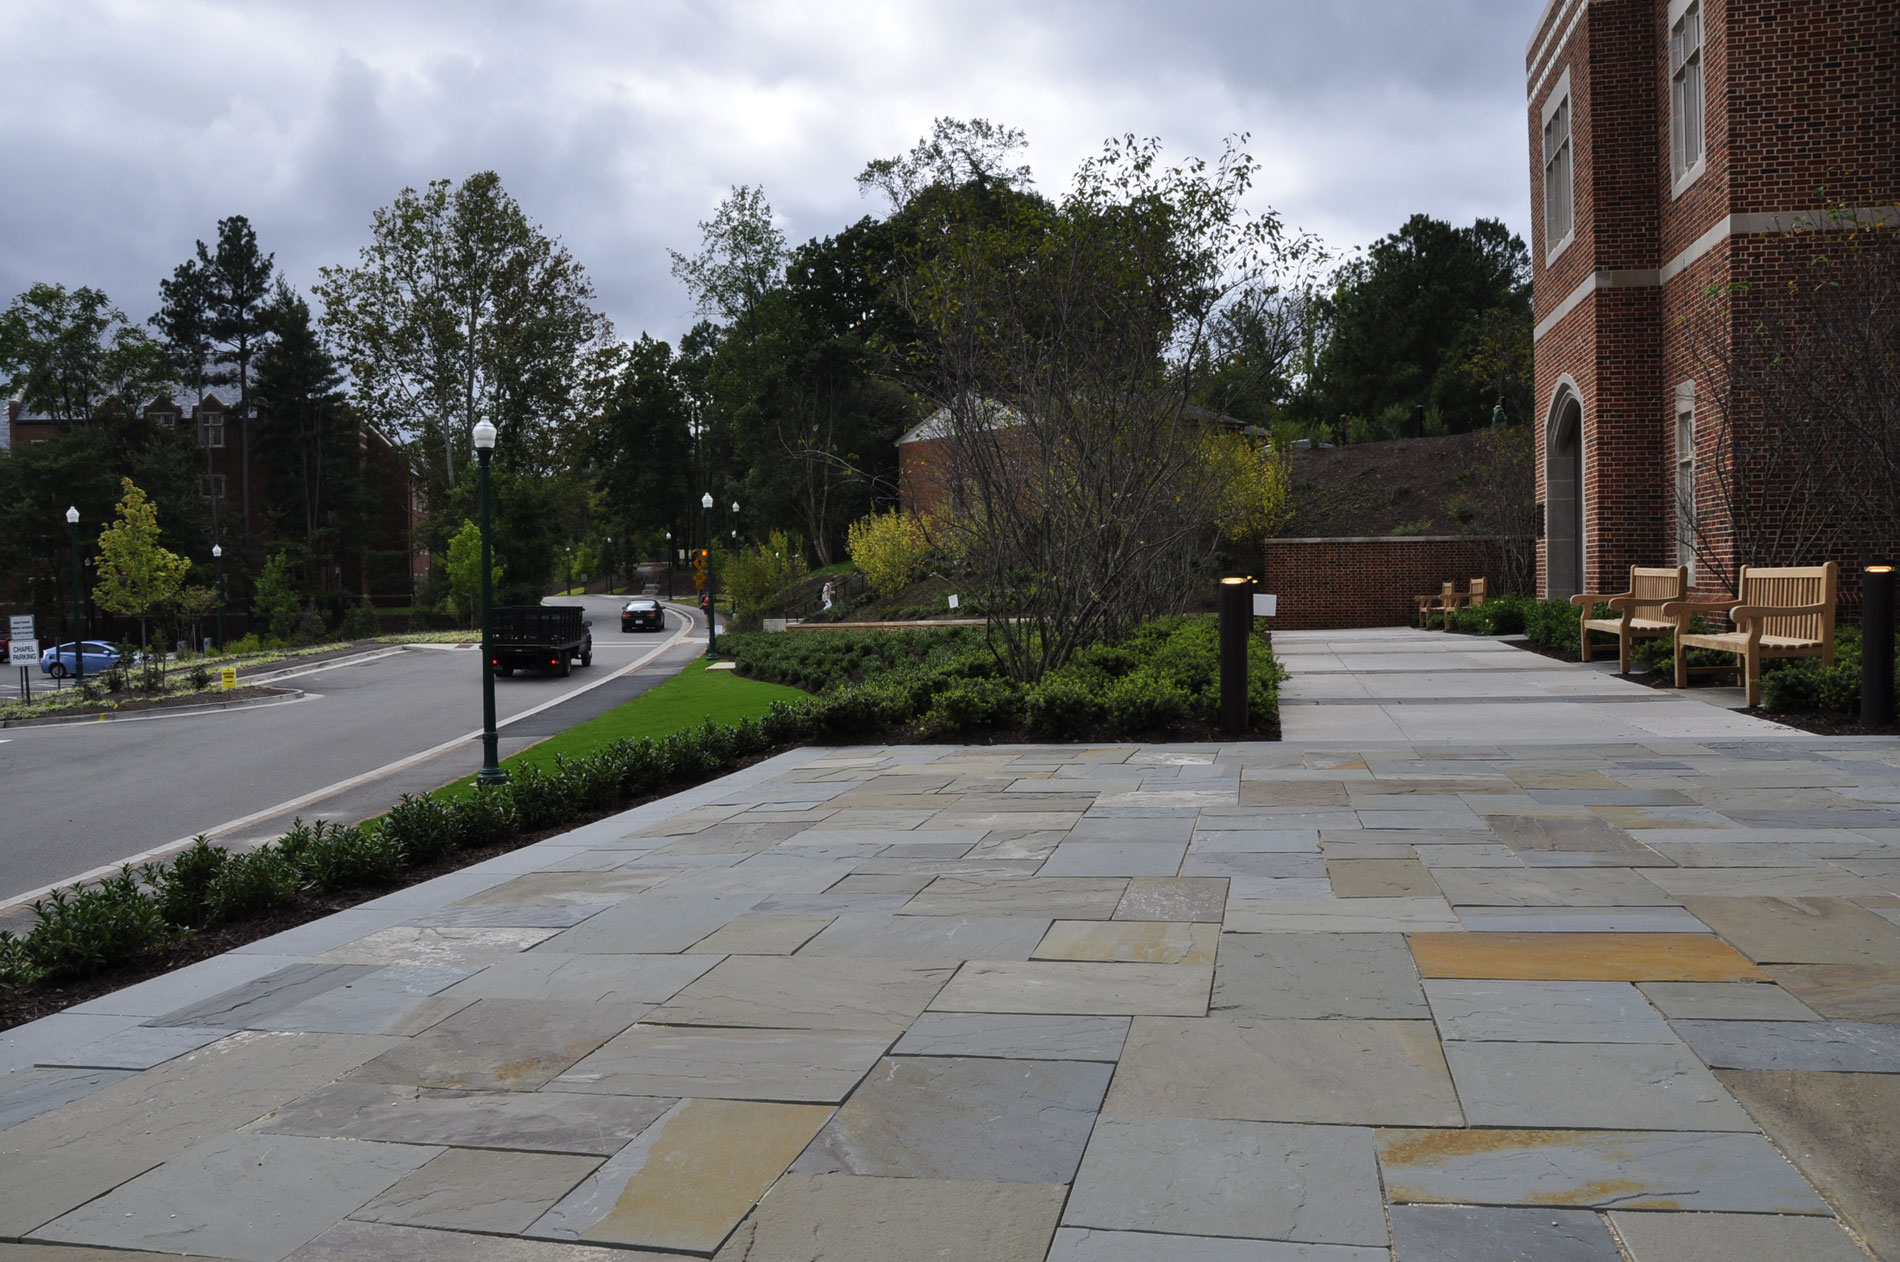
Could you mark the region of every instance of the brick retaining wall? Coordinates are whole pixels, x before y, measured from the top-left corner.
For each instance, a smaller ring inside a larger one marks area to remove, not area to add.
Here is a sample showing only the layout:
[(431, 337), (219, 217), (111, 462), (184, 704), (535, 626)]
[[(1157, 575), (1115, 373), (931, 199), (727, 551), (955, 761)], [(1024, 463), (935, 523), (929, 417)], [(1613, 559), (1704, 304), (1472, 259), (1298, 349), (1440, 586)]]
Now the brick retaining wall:
[(1278, 594), (1278, 613), (1269, 624), (1275, 629), (1301, 630), (1406, 625), (1414, 619), (1416, 594), (1438, 591), (1444, 581), (1453, 580), (1462, 592), (1471, 577), (1485, 576), (1493, 592), (1502, 591), (1500, 551), (1496, 539), (1466, 536), (1402, 536), (1386, 537), (1275, 539), (1266, 542), (1261, 590)]

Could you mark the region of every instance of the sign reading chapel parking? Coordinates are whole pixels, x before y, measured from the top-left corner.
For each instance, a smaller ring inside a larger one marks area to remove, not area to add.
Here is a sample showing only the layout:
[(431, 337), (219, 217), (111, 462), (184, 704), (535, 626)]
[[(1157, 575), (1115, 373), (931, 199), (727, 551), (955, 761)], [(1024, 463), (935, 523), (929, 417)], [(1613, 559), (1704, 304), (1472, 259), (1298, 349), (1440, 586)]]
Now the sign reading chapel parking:
[(38, 641), (32, 638), (21, 638), (17, 636), (11, 640), (9, 648), (9, 666), (31, 667), (38, 662), (40, 651)]

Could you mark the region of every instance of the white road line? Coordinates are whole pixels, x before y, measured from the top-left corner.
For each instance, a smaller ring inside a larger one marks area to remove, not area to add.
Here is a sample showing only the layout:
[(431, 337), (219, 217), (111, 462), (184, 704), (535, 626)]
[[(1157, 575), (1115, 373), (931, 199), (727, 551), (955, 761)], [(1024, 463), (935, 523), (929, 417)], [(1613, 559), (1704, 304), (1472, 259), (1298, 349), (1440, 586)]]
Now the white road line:
[[(423, 751), (203, 831), (202, 836), (214, 838), (341, 793), (438, 756), (482, 735), (481, 728)], [(82, 884), (116, 874), (124, 864), (140, 865), (190, 846), (198, 833), (11, 898), (0, 904), (2, 913), (77, 883)], [(638, 670), (686, 638), (693, 626), (689, 618), (678, 632), (625, 667), (497, 723), (497, 730), (542, 712)]]

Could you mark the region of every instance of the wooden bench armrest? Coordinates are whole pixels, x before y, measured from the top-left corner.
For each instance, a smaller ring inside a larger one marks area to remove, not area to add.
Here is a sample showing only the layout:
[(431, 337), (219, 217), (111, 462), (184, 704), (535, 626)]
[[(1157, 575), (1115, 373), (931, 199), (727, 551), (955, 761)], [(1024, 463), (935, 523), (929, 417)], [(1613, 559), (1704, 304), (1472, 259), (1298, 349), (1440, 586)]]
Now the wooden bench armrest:
[(1629, 592), (1611, 594), (1591, 593), (1583, 593), (1569, 596), (1569, 603), (1574, 607), (1587, 608), (1599, 602), (1608, 601), (1620, 596), (1628, 596)]
[(1607, 602), (1613, 610), (1625, 612), (1640, 608), (1654, 608), (1666, 603), (1652, 597), (1639, 598), (1626, 593), (1607, 598)]
[(1830, 607), (1826, 602), (1805, 605), (1786, 606), (1736, 605), (1729, 609), (1729, 617), (1737, 622), (1783, 616), (1797, 616), (1826, 613)]
[(1680, 617), (1684, 615), (1698, 613), (1728, 614), (1738, 603), (1730, 601), (1713, 602), (1684, 600), (1667, 602), (1662, 605), (1661, 612), (1664, 618)]

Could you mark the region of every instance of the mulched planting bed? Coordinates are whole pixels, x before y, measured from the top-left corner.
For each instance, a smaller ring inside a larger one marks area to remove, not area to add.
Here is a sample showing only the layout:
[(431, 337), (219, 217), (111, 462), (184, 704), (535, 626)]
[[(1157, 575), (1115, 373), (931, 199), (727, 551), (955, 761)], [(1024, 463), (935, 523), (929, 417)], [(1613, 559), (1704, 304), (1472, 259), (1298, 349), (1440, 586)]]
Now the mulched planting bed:
[(136, 712), (225, 704), (231, 702), (294, 695), (295, 689), (248, 684), (227, 692), (213, 688), (200, 692), (176, 693), (153, 697), (134, 692), (111, 695), (94, 704), (68, 707), (43, 713), (34, 713), (34, 706), (8, 716), (8, 722), (17, 723), (23, 720), (57, 721)]
[[(1877, 736), (1900, 736), (1900, 722), (1874, 727), (1861, 724), (1857, 713), (1816, 711), (1802, 712), (1770, 712), (1758, 707), (1739, 708), (1736, 712), (1815, 734), (1834, 736), (1856, 735)], [(1622, 678), (1660, 690), (1676, 691), (1672, 675), (1655, 671), (1640, 671)], [(1576, 653), (1536, 646), (1527, 641), (1510, 641), (1514, 646), (1555, 660), (1578, 664)], [(1689, 687), (1716, 686), (1740, 687), (1739, 670), (1731, 683), (1723, 675), (1691, 677)]]

